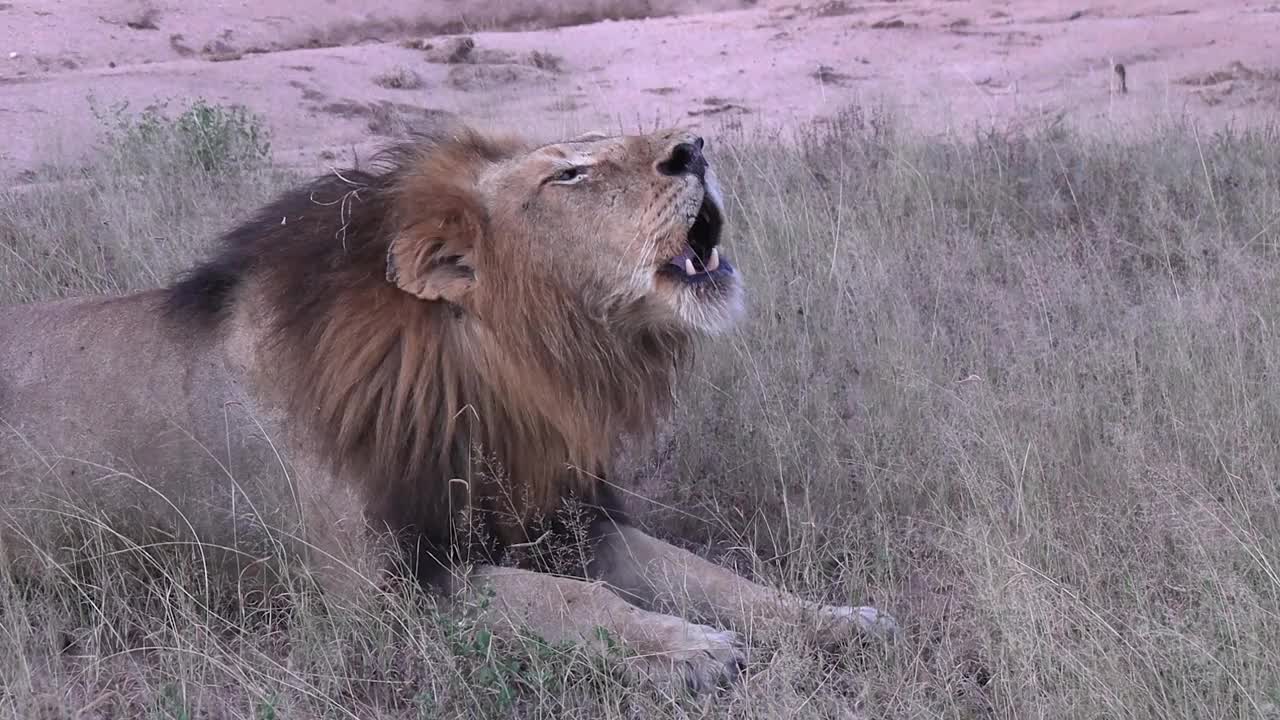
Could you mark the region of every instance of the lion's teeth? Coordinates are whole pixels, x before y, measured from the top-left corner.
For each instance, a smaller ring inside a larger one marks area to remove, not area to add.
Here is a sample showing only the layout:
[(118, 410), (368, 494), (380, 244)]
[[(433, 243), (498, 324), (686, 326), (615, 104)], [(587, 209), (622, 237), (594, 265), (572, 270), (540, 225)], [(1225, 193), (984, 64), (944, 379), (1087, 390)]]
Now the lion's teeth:
[(692, 276), (696, 274), (696, 272), (692, 261), (690, 258), (686, 257), (684, 261), (684, 270), (688, 276)]
[(709, 272), (713, 272), (718, 268), (719, 264), (718, 248), (713, 248), (708, 261), (706, 264), (706, 270)]

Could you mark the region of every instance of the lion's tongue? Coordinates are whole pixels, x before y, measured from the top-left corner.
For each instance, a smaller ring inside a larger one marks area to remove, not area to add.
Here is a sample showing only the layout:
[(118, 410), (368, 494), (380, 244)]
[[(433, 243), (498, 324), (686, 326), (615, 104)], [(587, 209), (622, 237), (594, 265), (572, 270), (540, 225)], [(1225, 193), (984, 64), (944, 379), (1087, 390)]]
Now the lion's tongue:
[(669, 260), (669, 264), (679, 269), (687, 275), (691, 276), (696, 274), (696, 268), (695, 257), (691, 248), (687, 247), (682, 253)]

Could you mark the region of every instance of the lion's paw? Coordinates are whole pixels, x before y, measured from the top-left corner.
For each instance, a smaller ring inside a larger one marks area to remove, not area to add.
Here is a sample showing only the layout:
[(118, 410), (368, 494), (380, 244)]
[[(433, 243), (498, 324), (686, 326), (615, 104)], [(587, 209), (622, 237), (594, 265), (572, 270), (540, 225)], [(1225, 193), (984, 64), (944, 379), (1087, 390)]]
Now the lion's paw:
[(653, 630), (630, 659), (633, 669), (644, 675), (650, 680), (663, 685), (678, 684), (696, 693), (702, 693), (732, 683), (746, 666), (746, 655), (742, 638), (738, 633), (678, 620)]
[(898, 629), (897, 623), (890, 615), (870, 606), (851, 607), (847, 606), (829, 606), (821, 609), (820, 616), (825, 635), (830, 639), (841, 641), (854, 637), (883, 640), (896, 636)]

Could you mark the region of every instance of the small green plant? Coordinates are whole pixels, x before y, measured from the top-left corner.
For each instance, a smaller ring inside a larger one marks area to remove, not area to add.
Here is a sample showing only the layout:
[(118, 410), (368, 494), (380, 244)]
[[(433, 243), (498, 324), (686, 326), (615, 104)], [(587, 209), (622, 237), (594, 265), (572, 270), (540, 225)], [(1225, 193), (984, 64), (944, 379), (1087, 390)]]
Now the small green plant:
[[(608, 668), (604, 663), (621, 656), (623, 649), (604, 628), (600, 628), (600, 637), (608, 649), (608, 658), (602, 661), (585, 661), (575, 643), (569, 641), (554, 643), (532, 633), (522, 633), (518, 639), (495, 635), (476, 621), (490, 603), (494, 593), (487, 591), (473, 609), (457, 614), (439, 614), (434, 619), (441, 629), (448, 648), (472, 692), (489, 703), (491, 709), (500, 713), (509, 713), (523, 697), (560, 697), (576, 679), (587, 680), (594, 676), (607, 676)], [(420, 695), (415, 701), (424, 714), (433, 704), (432, 697)]]
[(183, 699), (182, 694), (175, 684), (169, 683), (164, 686), (156, 701), (156, 717), (168, 720), (190, 720), (192, 716)]
[(276, 710), (277, 700), (273, 697), (269, 698), (265, 698), (258, 703), (255, 712), (255, 720), (277, 720), (280, 716)]
[(271, 148), (268, 131), (262, 118), (240, 105), (223, 106), (212, 104), (201, 98), (195, 99), (188, 108), (172, 118), (166, 113), (167, 101), (146, 108), (139, 113), (129, 113), (128, 102), (122, 102), (109, 107), (104, 113), (90, 98), (91, 113), (106, 126), (105, 144), (109, 150), (126, 160), (162, 156), (170, 150), (197, 170), (212, 174), (233, 173), (265, 164), (269, 161)]

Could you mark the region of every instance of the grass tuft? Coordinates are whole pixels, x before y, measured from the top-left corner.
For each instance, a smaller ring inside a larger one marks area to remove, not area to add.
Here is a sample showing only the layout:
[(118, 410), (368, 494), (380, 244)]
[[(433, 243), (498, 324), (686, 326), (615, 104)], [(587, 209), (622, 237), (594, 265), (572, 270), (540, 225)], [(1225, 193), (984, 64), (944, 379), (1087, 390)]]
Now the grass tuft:
[(268, 131), (260, 118), (239, 107), (228, 108), (197, 100), (173, 116), (161, 105), (132, 113), (126, 104), (92, 108), (103, 129), (97, 152), (81, 164), (49, 167), (35, 174), (28, 185), (0, 190), (0, 302), (27, 301), (87, 293), (117, 292), (156, 286), (201, 256), (211, 238), (245, 216), (283, 183), (286, 175), (272, 166)]

